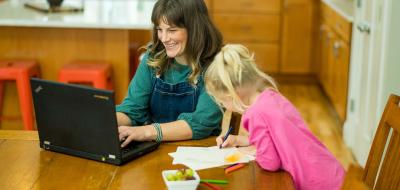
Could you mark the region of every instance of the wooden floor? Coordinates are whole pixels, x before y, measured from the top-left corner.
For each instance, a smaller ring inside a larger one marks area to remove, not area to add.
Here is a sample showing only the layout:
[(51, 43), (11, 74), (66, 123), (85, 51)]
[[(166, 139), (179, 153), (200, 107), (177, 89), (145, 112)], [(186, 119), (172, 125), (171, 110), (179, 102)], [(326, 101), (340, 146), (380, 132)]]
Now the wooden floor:
[(280, 84), (279, 89), (283, 95), (285, 95), (297, 108), (300, 112), (307, 123), (311, 130), (317, 137), (335, 156), (342, 164), (347, 169), (350, 163), (355, 162), (351, 152), (344, 143), (342, 136), (342, 124), (340, 124), (338, 117), (333, 110), (332, 106), (329, 104), (328, 99), (317, 84), (303, 83), (292, 83), (290, 84)]
[[(279, 91), (295, 105), (308, 125), (313, 134), (328, 148), (341, 163), (347, 171), (349, 164), (355, 162), (351, 152), (346, 146), (342, 138), (342, 127), (337, 116), (325, 95), (317, 84), (303, 81), (304, 82), (299, 82), (279, 83)], [(227, 126), (226, 124), (229, 120), (231, 114), (226, 112), (225, 116), (223, 126)], [(241, 127), (240, 134), (245, 134), (246, 132)]]

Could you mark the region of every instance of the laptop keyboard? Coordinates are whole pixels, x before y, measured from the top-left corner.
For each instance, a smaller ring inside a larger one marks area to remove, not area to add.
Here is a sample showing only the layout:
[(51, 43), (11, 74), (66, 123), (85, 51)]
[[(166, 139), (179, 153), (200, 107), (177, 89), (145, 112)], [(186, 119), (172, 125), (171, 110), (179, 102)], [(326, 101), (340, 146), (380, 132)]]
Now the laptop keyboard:
[(121, 149), (122, 154), (124, 154), (134, 149), (135, 147), (135, 143), (130, 143), (129, 145)]

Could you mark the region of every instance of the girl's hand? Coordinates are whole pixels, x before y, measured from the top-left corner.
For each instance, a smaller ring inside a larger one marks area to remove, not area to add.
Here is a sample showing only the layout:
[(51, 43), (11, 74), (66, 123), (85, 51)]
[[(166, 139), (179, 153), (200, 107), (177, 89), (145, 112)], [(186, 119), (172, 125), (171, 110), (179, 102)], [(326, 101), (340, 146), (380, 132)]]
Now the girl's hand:
[(222, 148), (227, 147), (247, 146), (249, 145), (248, 139), (247, 136), (231, 135), (229, 135), (227, 139), (224, 142), (223, 139), (224, 135), (221, 135), (216, 138), (217, 145), (218, 147), (221, 146)]
[(238, 150), (240, 152), (247, 155), (256, 156), (256, 150), (255, 146), (251, 145), (249, 146), (243, 147), (239, 147)]
[(142, 126), (138, 127), (126, 126), (119, 126), (118, 128), (120, 141), (123, 141), (122, 145), (121, 143), (121, 147), (125, 147), (127, 145), (132, 141), (146, 141), (151, 140), (152, 135), (150, 134), (156, 133), (154, 127), (150, 126)]

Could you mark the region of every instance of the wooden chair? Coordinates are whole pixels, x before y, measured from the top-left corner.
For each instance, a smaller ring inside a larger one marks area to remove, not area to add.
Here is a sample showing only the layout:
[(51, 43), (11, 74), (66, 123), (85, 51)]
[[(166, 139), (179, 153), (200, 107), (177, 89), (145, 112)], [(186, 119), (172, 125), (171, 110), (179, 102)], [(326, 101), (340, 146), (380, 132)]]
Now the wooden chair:
[(363, 177), (363, 169), (358, 165), (350, 164), (352, 165), (350, 165), (341, 188), (343, 190), (369, 190), (370, 188), (366, 185), (362, 179)]
[[(366, 165), (363, 177), (363, 181), (372, 189), (400, 189), (400, 115), (400, 109), (399, 105), (400, 97), (396, 95), (391, 95), (387, 103), (376, 132)], [(385, 153), (384, 157), (381, 156)]]
[[(396, 95), (391, 95), (387, 103), (378, 127), (371, 147), (366, 165), (361, 177), (361, 182), (365, 183), (369, 189), (400, 189), (400, 113), (400, 97)], [(343, 188), (350, 187), (352, 190), (350, 183), (357, 183), (350, 181), (358, 178), (359, 174), (351, 174), (350, 169), (343, 184)]]

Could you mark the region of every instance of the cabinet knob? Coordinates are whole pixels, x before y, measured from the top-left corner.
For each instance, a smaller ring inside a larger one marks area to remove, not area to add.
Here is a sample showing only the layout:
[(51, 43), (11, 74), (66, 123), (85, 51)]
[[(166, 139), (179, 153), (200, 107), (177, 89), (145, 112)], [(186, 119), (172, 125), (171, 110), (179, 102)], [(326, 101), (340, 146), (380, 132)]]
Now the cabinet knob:
[(341, 43), (339, 41), (335, 41), (333, 44), (333, 53), (336, 59), (337, 58), (339, 57), (339, 50), (341, 46)]
[(370, 24), (368, 22), (364, 21), (362, 22), (361, 22), (357, 24), (357, 28), (360, 32), (370, 34), (370, 29), (371, 31), (370, 26)]

